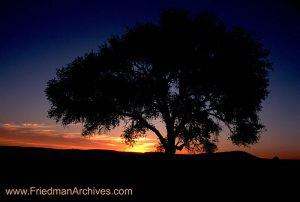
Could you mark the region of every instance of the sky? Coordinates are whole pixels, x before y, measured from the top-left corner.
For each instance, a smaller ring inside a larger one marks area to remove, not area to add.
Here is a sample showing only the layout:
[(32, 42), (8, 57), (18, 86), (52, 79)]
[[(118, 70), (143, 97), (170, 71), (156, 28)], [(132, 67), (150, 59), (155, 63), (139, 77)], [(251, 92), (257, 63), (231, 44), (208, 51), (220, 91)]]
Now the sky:
[[(248, 148), (234, 146), (227, 139), (227, 131), (224, 131), (218, 145), (220, 151), (242, 150), (261, 157), (270, 158), (276, 156), (287, 159), (300, 159), (300, 50), (300, 6), (295, 1), (273, 0), (264, 1), (212, 0), (183, 1), (155, 0), (148, 1), (138, 0), (111, 0), (107, 1), (85, 0), (60, 1), (48, 0), (43, 1), (21, 0), (0, 0), (0, 145), (25, 146), (73, 149), (106, 149), (141, 152), (154, 151), (157, 140), (153, 134), (149, 133), (147, 137), (139, 140), (136, 146), (132, 148), (124, 144), (120, 137), (122, 126), (103, 136), (81, 137), (81, 125), (73, 125), (65, 128), (47, 117), (47, 111), (50, 107), (44, 92), (47, 81), (55, 76), (56, 69), (60, 68), (69, 63), (78, 56), (82, 56), (87, 52), (94, 50), (112, 34), (123, 34), (129, 26), (133, 26), (137, 23), (149, 22), (158, 23), (160, 10), (171, 7), (196, 12), (206, 11), (221, 18), (228, 27), (239, 26), (252, 30), (270, 52), (270, 60), (273, 64), (273, 70), (270, 74), (270, 94), (264, 102), (260, 117), (267, 130), (263, 133), (260, 142)], [(157, 125), (162, 130), (163, 126)]]

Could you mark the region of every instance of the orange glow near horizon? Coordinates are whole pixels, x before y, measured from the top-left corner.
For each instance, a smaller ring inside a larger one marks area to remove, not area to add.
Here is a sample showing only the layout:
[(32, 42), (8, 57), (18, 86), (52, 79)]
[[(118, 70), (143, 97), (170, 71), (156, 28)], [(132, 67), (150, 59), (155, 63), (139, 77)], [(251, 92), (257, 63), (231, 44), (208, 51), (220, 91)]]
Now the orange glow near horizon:
[[(10, 146), (31, 147), (45, 148), (60, 149), (70, 149), (89, 150), (93, 150), (97, 149), (102, 150), (109, 150), (125, 152), (143, 153), (150, 152), (155, 152), (157, 148), (153, 147), (152, 149), (147, 146), (141, 145), (136, 145), (132, 147), (128, 146), (123, 143), (125, 145), (120, 145), (117, 147), (111, 147), (103, 145), (94, 145), (94, 144), (90, 146), (86, 145), (81, 146), (79, 145), (70, 145), (54, 144), (50, 144), (44, 143), (44, 144), (33, 142), (26, 142), (10, 141), (6, 141), (0, 138), (0, 146)], [(295, 153), (283, 152), (278, 155), (281, 159), (283, 159), (300, 160), (299, 155), (300, 154)], [(274, 155), (269, 153), (261, 153), (253, 152), (250, 154), (257, 156), (261, 158), (272, 158), (277, 155)], [(177, 151), (176, 154), (192, 154), (187, 151), (188, 150), (183, 150), (181, 151)], [(232, 151), (234, 150), (224, 150), (220, 147), (217, 152)]]
[[(155, 152), (158, 141), (155, 136), (151, 133), (146, 137), (138, 139), (136, 144), (132, 147), (125, 144), (119, 135), (121, 131), (116, 129), (115, 133), (108, 135), (100, 135), (89, 137), (82, 137), (79, 132), (69, 132), (61, 131), (56, 128), (58, 126), (51, 126), (39, 124), (0, 124), (0, 146), (13, 146), (34, 147), (38, 147), (60, 149), (76, 149), (85, 150), (94, 149), (111, 150), (129, 152), (137, 152), (141, 153), (150, 152)], [(286, 151), (280, 148), (276, 149), (276, 152), (270, 148), (255, 146), (249, 148), (237, 147), (223, 142), (219, 146), (218, 152), (231, 151), (236, 150), (245, 151), (253, 155), (263, 158), (273, 158), (275, 155), (282, 159), (300, 159), (300, 152), (296, 152)], [(176, 154), (188, 154), (189, 152), (185, 150), (181, 151)]]
[(131, 152), (136, 152), (140, 153), (151, 152), (151, 150), (147, 149), (145, 146), (141, 145), (136, 145), (138, 146), (134, 146), (124, 151)]

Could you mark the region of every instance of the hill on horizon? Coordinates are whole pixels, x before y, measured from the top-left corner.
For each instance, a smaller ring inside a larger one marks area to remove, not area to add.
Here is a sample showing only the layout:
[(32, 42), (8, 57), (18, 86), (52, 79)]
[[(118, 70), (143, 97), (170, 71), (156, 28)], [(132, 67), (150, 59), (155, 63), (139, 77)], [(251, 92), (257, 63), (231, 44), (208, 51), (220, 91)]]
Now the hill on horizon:
[[(32, 147), (10, 146), (0, 146), (0, 158), (12, 158), (16, 157), (29, 158), (34, 158), (43, 157), (51, 158), (51, 156), (57, 158), (57, 157), (68, 158), (86, 158), (90, 159), (95, 158), (101, 158), (113, 160), (114, 159), (142, 159), (140, 158), (149, 159), (164, 159), (164, 153), (158, 152), (147, 152), (143, 153), (135, 152), (127, 152), (111, 150), (93, 149), (86, 150), (74, 149), (58, 149), (50, 148)], [(205, 153), (199, 154), (176, 154), (174, 159), (195, 160), (253, 160), (264, 159), (243, 151), (227, 151), (225, 152), (218, 152), (209, 154)]]
[[(298, 192), (297, 186), (293, 186), (292, 182), (298, 181), (299, 161), (272, 160), (259, 158), (246, 152), (237, 151), (190, 155), (184, 154), (177, 154), (174, 160), (166, 160), (163, 153), (142, 153), (122, 152), (107, 150), (85, 150), (41, 148), (6, 146), (0, 146), (0, 176), (1, 186), (6, 188), (31, 186), (40, 187), (80, 187), (85, 186), (111, 188), (132, 188), (135, 193), (131, 196), (102, 196), (103, 201), (160, 201), (157, 199), (167, 198), (171, 201), (199, 201), (199, 197), (204, 201), (233, 201), (237, 202), (244, 201), (255, 201), (259, 198), (265, 201), (282, 197), (286, 202), (294, 198)], [(13, 196), (6, 196), (0, 191), (0, 195), (7, 201), (25, 200), (38, 201), (43, 200), (43, 196), (30, 197), (25, 196), (17, 198)], [(51, 201), (67, 199), (69, 201), (100, 200), (96, 196), (67, 198), (57, 196)]]

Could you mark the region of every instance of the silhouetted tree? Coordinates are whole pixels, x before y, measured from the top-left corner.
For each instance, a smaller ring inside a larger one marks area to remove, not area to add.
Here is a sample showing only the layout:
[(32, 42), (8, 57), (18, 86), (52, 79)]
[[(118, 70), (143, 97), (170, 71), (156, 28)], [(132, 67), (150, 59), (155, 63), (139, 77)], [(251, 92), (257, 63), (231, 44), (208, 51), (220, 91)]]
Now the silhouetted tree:
[[(63, 125), (74, 123), (83, 123), (84, 128), (82, 134), (89, 135), (96, 131), (100, 133), (114, 128), (124, 121), (126, 125), (122, 136), (127, 144), (133, 144), (135, 139), (145, 135), (147, 130), (154, 132), (168, 155), (174, 155), (176, 151), (185, 148), (191, 151), (201, 151), (212, 152), (216, 150), (216, 142), (222, 127), (227, 126), (230, 132), (230, 138), (234, 144), (246, 146), (257, 142), (264, 126), (259, 121), (258, 113), (261, 109), (261, 102), (267, 97), (268, 74), (271, 64), (267, 59), (268, 53), (260, 42), (248, 31), (239, 27), (228, 29), (219, 18), (203, 13), (191, 15), (187, 12), (169, 9), (162, 11), (159, 24), (146, 23), (131, 27), (123, 36), (112, 36), (103, 44), (99, 47), (99, 51), (87, 53), (84, 57), (79, 57), (65, 67), (58, 69), (56, 77), (48, 82), (46, 93), (52, 105), (48, 113), (50, 118), (55, 118), (57, 122), (61, 121)], [(167, 133), (165, 137), (153, 122), (156, 118), (165, 123)]]

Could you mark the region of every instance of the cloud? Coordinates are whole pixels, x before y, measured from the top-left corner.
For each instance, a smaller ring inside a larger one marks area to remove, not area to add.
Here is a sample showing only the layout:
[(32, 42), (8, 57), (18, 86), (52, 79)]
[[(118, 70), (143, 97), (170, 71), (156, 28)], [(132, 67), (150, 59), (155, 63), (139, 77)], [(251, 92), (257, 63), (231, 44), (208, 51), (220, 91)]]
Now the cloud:
[(124, 151), (136, 151), (141, 152), (154, 151), (157, 140), (155, 138), (147, 137), (139, 139), (135, 147), (130, 147), (124, 144), (122, 139), (119, 135), (115, 134), (111, 135), (97, 135), (86, 137), (81, 136), (80, 132), (69, 132), (67, 128), (63, 131), (58, 130), (55, 125), (50, 125), (35, 123), (23, 123), (19, 124), (11, 123), (2, 123), (0, 126), (0, 145), (13, 146), (21, 146), (42, 147), (66, 149), (74, 148), (75, 149), (104, 149)]

